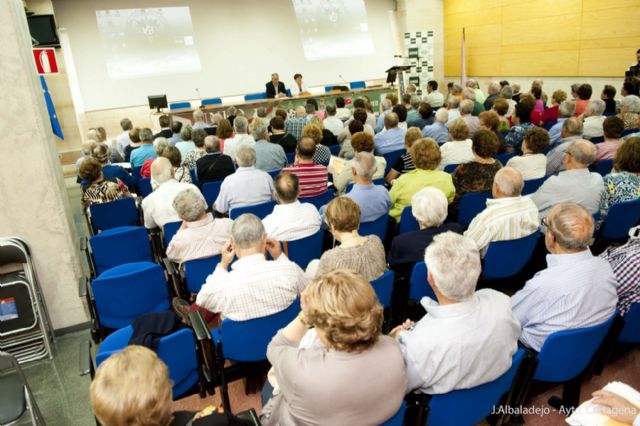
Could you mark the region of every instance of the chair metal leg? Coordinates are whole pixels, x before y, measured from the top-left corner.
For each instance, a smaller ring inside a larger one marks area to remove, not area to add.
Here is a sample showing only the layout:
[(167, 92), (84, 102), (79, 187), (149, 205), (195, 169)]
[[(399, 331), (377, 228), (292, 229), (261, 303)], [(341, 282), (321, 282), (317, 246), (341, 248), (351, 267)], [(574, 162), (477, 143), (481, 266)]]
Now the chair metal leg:
[(228, 388), (225, 376), (224, 369), (224, 360), (222, 348), (222, 344), (219, 340), (216, 344), (216, 346), (218, 357), (218, 363), (221, 392), (221, 396), (223, 407), (226, 413), (231, 413), (231, 406), (228, 392)]
[(581, 386), (583, 376), (582, 374), (564, 383), (562, 397), (553, 396), (548, 400), (548, 404), (554, 408), (568, 414), (571, 412), (578, 406), (579, 402)]

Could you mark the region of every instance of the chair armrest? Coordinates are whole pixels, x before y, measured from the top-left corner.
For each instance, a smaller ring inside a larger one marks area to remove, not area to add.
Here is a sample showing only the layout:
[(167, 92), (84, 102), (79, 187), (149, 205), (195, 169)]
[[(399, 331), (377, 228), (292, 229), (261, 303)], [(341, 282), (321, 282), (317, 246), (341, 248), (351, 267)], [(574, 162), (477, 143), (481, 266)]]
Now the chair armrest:
[(161, 259), (163, 260), (162, 261), (168, 274), (170, 275), (177, 276), (179, 275), (178, 271), (174, 262), (170, 260), (166, 257), (165, 257)]
[(206, 340), (213, 340), (209, 329), (200, 312), (195, 311), (188, 314), (196, 339), (200, 342)]
[(79, 298), (83, 298), (87, 296), (88, 288), (88, 279), (84, 275), (80, 277), (79, 282)]
[(88, 374), (91, 374), (93, 369), (91, 355), (91, 344), (89, 340), (85, 340), (80, 342), (79, 349), (79, 375), (84, 376)]

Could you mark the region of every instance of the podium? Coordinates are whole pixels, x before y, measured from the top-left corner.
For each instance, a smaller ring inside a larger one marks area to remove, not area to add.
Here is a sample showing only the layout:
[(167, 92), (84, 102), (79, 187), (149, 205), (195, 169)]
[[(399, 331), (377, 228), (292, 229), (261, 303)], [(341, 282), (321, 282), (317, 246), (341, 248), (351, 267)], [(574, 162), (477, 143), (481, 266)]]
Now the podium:
[(412, 66), (402, 65), (398, 65), (392, 67), (385, 71), (387, 74), (387, 83), (393, 84), (395, 80), (398, 80), (398, 84), (400, 95), (403, 95), (405, 91), (404, 80), (403, 75), (404, 71), (410, 70)]

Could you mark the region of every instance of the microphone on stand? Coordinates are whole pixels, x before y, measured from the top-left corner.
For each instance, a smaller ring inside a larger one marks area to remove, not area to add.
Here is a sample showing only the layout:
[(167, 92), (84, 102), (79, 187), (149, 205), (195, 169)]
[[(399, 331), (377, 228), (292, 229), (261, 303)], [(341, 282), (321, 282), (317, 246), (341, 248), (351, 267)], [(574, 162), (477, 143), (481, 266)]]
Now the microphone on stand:
[(200, 94), (199, 90), (196, 86), (195, 90), (198, 96), (198, 98), (201, 102), (201, 104), (199, 108), (202, 109), (205, 107), (202, 104), (202, 98)]

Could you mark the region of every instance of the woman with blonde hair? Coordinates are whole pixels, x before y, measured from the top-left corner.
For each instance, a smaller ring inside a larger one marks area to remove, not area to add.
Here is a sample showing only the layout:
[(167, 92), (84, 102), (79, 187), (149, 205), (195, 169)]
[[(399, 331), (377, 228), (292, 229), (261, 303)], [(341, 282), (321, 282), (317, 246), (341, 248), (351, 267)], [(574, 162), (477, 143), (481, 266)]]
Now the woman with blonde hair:
[(316, 115), (314, 115), (309, 121), (309, 123), (318, 126), (322, 132), (321, 144), (328, 147), (338, 144), (338, 140), (336, 136), (329, 130), (324, 128), (323, 120)]
[[(407, 384), (404, 363), (398, 344), (391, 337), (381, 335), (383, 310), (371, 285), (359, 275), (351, 271), (341, 269), (324, 274), (311, 282), (301, 296), (302, 313), (273, 338), (267, 349), (267, 356), (274, 369), (280, 391), (264, 406), (261, 419), (264, 426), (284, 424), (375, 425), (383, 423), (397, 412), (403, 400)], [(300, 348), (303, 339), (311, 341)]]
[(422, 132), (420, 128), (416, 127), (410, 127), (405, 134), (404, 141), (404, 145), (407, 152), (396, 160), (392, 168), (385, 177), (385, 181), (389, 183), (393, 182), (397, 177), (403, 174), (415, 169), (415, 167), (409, 151), (414, 142), (422, 138)]
[(313, 157), (313, 161), (317, 164), (321, 165), (328, 166), (331, 157), (331, 153), (329, 148), (321, 144), (323, 136), (321, 128), (314, 124), (308, 124), (303, 127), (302, 133), (302, 137), (309, 137), (314, 140), (316, 145), (316, 149), (315, 153)]

